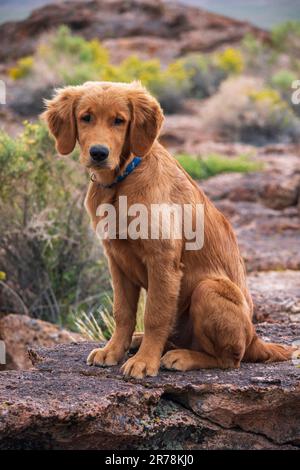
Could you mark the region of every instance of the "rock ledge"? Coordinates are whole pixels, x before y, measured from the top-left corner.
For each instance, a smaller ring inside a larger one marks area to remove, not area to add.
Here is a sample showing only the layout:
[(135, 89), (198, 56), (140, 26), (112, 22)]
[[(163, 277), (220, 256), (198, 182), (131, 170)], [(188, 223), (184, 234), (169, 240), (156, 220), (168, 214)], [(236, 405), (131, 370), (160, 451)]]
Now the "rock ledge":
[[(139, 381), (123, 379), (117, 366), (104, 369), (87, 367), (84, 360), (94, 344), (85, 342), (76, 344), (59, 345), (51, 349), (41, 349), (28, 351), (35, 368), (24, 371), (9, 371), (1, 373), (0, 396), (0, 449), (7, 449), (192, 449), (296, 449), (300, 447), (300, 370), (291, 362), (272, 364), (243, 364), (240, 370), (221, 371), (217, 369), (208, 371), (195, 371), (184, 373), (161, 371), (158, 377)], [(299, 325), (291, 323), (289, 325), (262, 324), (257, 327), (259, 333), (267, 339), (291, 343), (300, 337)]]

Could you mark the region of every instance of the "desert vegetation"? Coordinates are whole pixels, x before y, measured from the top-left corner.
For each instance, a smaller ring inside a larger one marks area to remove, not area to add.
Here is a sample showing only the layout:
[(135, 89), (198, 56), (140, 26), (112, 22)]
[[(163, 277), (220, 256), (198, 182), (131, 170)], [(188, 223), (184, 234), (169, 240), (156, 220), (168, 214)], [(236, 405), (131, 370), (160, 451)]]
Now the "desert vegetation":
[[(62, 26), (56, 31), (42, 37), (34, 55), (22, 57), (7, 72), (12, 81), (18, 82), (29, 94), (33, 83), (39, 83), (39, 76), (43, 76), (42, 87), (46, 94), (55, 87), (68, 84), (75, 85), (91, 80), (124, 81), (140, 80), (159, 100), (166, 113), (184, 112), (186, 99), (204, 100), (217, 94), (216, 102), (212, 101), (212, 107), (221, 115), (211, 117), (217, 132), (243, 142), (249, 140), (256, 145), (283, 140), (289, 142), (297, 142), (300, 137), (300, 127), (299, 110), (291, 102), (291, 85), (300, 73), (299, 47), (300, 37), (298, 21), (293, 21), (274, 28), (271, 37), (271, 44), (267, 45), (249, 33), (238, 47), (226, 47), (208, 54), (191, 53), (163, 65), (158, 59), (143, 60), (136, 55), (130, 55), (116, 65), (111, 61), (108, 49), (95, 39), (89, 41), (77, 35), (72, 34), (68, 27)], [(42, 101), (40, 96), (40, 106), (42, 110)], [(230, 112), (232, 107), (234, 103), (234, 112)], [(247, 82), (247, 86), (240, 85)]]
[(106, 266), (100, 251), (99, 245), (95, 246), (83, 205), (87, 178), (79, 170), (74, 155), (67, 159), (55, 157), (54, 144), (43, 124), (35, 124), (25, 123), (23, 133), (15, 140), (2, 132), (0, 136), (1, 188), (1, 231), (0, 250), (1, 268), (10, 287), (16, 293), (12, 298), (10, 291), (2, 288), (1, 311), (22, 311), (35, 317), (66, 324), (72, 310), (101, 303), (101, 297), (109, 288)]

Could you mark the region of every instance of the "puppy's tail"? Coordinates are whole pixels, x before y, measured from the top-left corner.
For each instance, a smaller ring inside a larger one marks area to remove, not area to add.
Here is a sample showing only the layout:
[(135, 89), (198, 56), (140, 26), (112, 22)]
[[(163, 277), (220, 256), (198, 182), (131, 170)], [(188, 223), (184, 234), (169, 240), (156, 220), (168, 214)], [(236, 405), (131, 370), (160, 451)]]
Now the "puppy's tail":
[(246, 362), (278, 362), (290, 360), (294, 351), (296, 350), (296, 348), (275, 343), (269, 343), (265, 342), (256, 335), (252, 338), (252, 341), (246, 350), (243, 360)]

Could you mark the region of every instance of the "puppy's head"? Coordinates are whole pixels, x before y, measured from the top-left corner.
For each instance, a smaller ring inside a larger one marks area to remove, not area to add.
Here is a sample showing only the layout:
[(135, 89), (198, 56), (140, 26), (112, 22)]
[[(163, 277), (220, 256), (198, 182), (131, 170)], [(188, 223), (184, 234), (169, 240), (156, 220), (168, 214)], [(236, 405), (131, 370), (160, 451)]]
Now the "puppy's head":
[(78, 140), (81, 150), (81, 161), (86, 167), (101, 170), (112, 170), (118, 167), (122, 158), (125, 158), (131, 154), (142, 157), (148, 153), (159, 133), (163, 120), (163, 113), (157, 101), (137, 82), (126, 84), (106, 82), (88, 82), (81, 86), (71, 86), (58, 90), (55, 97), (51, 100), (46, 101), (47, 110), (42, 114), (49, 127), (50, 131), (56, 139), (56, 146), (59, 153), (64, 154), (70, 154)]

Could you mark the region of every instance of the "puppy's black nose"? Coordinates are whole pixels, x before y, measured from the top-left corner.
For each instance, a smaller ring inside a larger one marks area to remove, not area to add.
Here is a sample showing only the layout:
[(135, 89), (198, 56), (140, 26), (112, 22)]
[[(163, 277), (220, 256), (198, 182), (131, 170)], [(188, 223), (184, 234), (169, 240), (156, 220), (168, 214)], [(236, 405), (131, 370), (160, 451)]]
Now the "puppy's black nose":
[(93, 161), (98, 162), (104, 161), (108, 156), (109, 154), (109, 149), (105, 146), (99, 145), (95, 145), (90, 148), (90, 155)]

